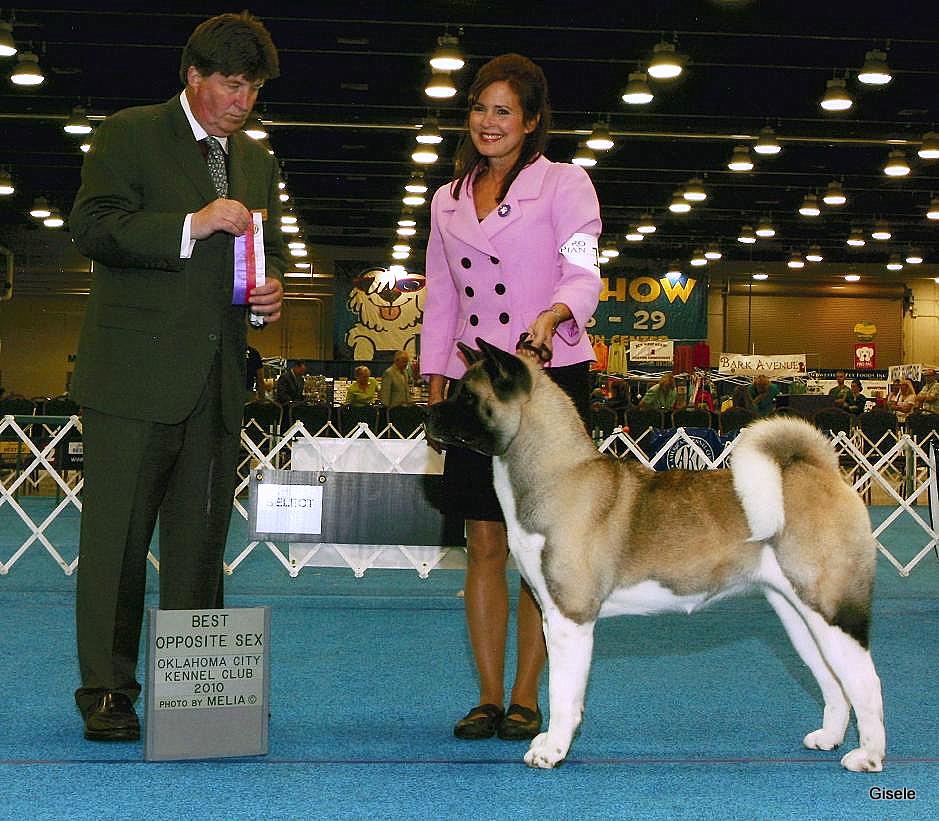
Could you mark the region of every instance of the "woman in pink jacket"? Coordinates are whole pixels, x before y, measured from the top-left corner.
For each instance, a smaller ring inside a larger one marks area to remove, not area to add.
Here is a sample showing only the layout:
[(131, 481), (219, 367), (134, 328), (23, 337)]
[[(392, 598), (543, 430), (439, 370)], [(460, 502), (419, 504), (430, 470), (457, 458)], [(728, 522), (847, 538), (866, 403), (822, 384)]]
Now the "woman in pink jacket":
[[(458, 380), (467, 368), (455, 344), (460, 341), (474, 347), (477, 336), (505, 350), (514, 350), (524, 336), (524, 350), (540, 355), (552, 377), (570, 394), (585, 418), (589, 408), (591, 345), (584, 331), (596, 308), (601, 287), (596, 249), (601, 226), (597, 196), (586, 171), (575, 165), (549, 162), (543, 154), (551, 121), (546, 82), (542, 70), (525, 57), (507, 53), (481, 67), (469, 91), (468, 128), (455, 158), (456, 179), (435, 192), (426, 260), (426, 298), (420, 351), (422, 371), (429, 381), (429, 404), (443, 400), (448, 379)], [(492, 460), (464, 449), (447, 447), (443, 489), (449, 513), (466, 520), (468, 562), (465, 586), (465, 612), (480, 683), (479, 703), (454, 726), (458, 738), (528, 739), (539, 733), (542, 719), (538, 704), (539, 679), (546, 659), (540, 610), (524, 582), (518, 602), (517, 668), (508, 709), (504, 710), (504, 660), (508, 623), (507, 540), (503, 516), (492, 486)]]

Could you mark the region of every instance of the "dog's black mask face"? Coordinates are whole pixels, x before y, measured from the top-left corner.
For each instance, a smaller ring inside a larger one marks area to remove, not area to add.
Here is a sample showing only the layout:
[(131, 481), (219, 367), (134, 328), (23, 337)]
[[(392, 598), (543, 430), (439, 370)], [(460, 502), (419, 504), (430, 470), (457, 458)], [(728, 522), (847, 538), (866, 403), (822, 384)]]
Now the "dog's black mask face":
[(505, 452), (518, 430), (520, 406), (530, 393), (533, 378), (526, 365), (516, 357), (478, 338), (479, 351), (458, 343), (470, 366), (462, 379), (455, 385), (446, 401), (434, 405), (429, 409), (427, 427), (430, 437), (444, 444), (458, 445), (488, 455), (497, 455)]

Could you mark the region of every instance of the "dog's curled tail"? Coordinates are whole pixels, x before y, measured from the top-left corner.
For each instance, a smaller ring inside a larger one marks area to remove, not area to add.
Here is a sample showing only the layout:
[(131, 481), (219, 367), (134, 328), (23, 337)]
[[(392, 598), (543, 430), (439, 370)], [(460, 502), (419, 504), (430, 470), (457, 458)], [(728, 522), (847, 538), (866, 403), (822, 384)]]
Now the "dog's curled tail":
[(777, 417), (758, 421), (744, 428), (736, 440), (731, 456), (731, 468), (734, 487), (743, 507), (751, 532), (751, 541), (762, 541), (771, 538), (780, 532), (785, 524), (785, 511), (783, 499), (783, 472), (794, 463), (810, 464), (822, 470), (829, 471), (840, 480), (838, 461), (830, 442), (822, 433), (808, 423), (801, 419)]

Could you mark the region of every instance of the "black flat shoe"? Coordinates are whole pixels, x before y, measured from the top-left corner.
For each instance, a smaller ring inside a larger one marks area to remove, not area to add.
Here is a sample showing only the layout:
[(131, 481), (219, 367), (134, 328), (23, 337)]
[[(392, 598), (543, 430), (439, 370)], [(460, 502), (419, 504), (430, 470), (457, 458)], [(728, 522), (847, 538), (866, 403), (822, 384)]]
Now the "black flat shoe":
[(536, 706), (535, 710), (516, 704), (511, 704), (505, 714), (498, 727), (498, 738), (505, 740), (525, 740), (534, 738), (540, 732), (543, 718), (540, 709)]
[(454, 735), (458, 738), (466, 740), (473, 740), (490, 738), (495, 734), (504, 716), (502, 707), (490, 703), (476, 706), (465, 716), (456, 723), (453, 730)]
[(105, 691), (92, 709), (86, 714), (84, 736), (87, 740), (98, 741), (133, 741), (140, 739), (140, 727), (138, 718), (130, 699), (122, 693), (114, 691)]

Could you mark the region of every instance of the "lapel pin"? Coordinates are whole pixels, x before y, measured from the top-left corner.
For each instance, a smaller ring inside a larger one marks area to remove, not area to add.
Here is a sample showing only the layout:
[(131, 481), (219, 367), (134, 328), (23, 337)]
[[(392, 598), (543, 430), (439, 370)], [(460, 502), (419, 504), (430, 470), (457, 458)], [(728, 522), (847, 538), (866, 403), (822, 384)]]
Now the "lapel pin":
[(508, 216), (511, 211), (511, 205), (503, 203), (498, 207), (497, 212), (499, 217), (504, 217)]

